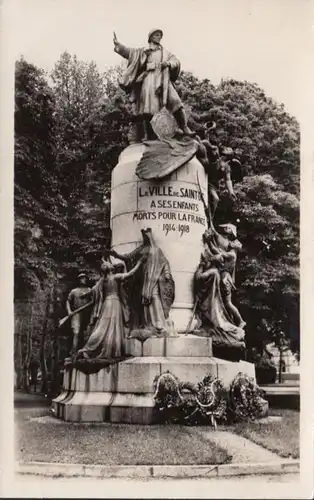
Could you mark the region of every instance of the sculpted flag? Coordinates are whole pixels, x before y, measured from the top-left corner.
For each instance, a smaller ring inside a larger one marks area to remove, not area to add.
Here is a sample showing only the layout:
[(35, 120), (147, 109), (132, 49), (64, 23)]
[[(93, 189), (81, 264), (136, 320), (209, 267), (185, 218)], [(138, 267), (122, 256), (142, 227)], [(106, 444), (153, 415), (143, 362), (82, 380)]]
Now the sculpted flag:
[(187, 137), (178, 140), (173, 138), (177, 130), (176, 122), (172, 115), (164, 108), (152, 118), (151, 123), (153, 129), (159, 141), (150, 141), (144, 142), (146, 148), (136, 169), (136, 174), (139, 178), (144, 180), (157, 179), (161, 179), (169, 175), (192, 159), (195, 155), (198, 149), (198, 145), (197, 141)]
[(196, 141), (189, 139), (183, 139), (180, 141), (174, 140), (170, 142), (163, 142), (157, 141), (145, 143), (146, 149), (136, 169), (136, 174), (139, 178), (144, 180), (157, 179), (161, 179), (166, 177), (171, 174), (191, 160), (195, 155), (198, 148)]

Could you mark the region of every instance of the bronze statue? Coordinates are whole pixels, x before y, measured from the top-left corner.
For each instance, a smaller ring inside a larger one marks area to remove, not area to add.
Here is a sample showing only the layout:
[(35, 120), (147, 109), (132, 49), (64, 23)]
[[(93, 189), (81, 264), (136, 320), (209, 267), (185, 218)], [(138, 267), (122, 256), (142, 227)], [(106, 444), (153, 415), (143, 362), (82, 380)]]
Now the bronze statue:
[(215, 145), (210, 142), (209, 135), (210, 131), (217, 127), (215, 123), (210, 127), (207, 123), (203, 130), (205, 138), (201, 139), (200, 135), (195, 136), (198, 143), (198, 149), (196, 153), (196, 156), (202, 164), (208, 176), (208, 182), (209, 204), (213, 219), (219, 202), (219, 181), (222, 179), (225, 183), (228, 192), (231, 199), (235, 201), (236, 197), (233, 187), (233, 181), (232, 177), (235, 177), (235, 180), (240, 180), (242, 175), (241, 168), (241, 164), (239, 160), (235, 159), (233, 150), (229, 147)]
[(223, 345), (227, 345), (241, 347), (245, 346), (244, 340), (245, 334), (243, 329), (236, 325), (226, 310), (221, 293), (221, 266), (223, 263), (223, 255), (207, 253), (201, 256), (200, 262), (195, 274), (195, 298), (196, 302), (195, 313), (198, 324), (194, 333), (211, 336), (214, 344)]
[(71, 315), (71, 327), (73, 335), (71, 354), (75, 354), (80, 345), (84, 341), (83, 337), (84, 331), (87, 326), (88, 321), (88, 317), (86, 314), (86, 310), (83, 310), (72, 316), (72, 312), (84, 306), (88, 303), (88, 299), (86, 293), (90, 291), (90, 289), (87, 284), (87, 278), (86, 274), (82, 272), (78, 276), (79, 286), (70, 291), (67, 299), (66, 306), (67, 311), (68, 315)]
[[(145, 259), (141, 270), (135, 277), (132, 283), (132, 294), (130, 294), (131, 321), (132, 329), (136, 329), (141, 328), (150, 329), (157, 334), (167, 334), (169, 326), (167, 321), (169, 317), (170, 308), (174, 301), (175, 287), (170, 268), (169, 263), (161, 249), (155, 244), (151, 228), (142, 230), (143, 244), (129, 254), (122, 255), (113, 250), (109, 253), (117, 258), (126, 262), (127, 268), (133, 265), (140, 258), (144, 256)], [(136, 293), (139, 289), (140, 293)]]
[(128, 65), (126, 70), (119, 83), (122, 88), (129, 93), (135, 115), (144, 119), (146, 125), (149, 129), (149, 123), (152, 117), (159, 113), (164, 106), (172, 113), (184, 135), (190, 136), (194, 135), (188, 127), (186, 114), (181, 100), (174, 86), (180, 72), (180, 63), (176, 57), (167, 50), (160, 44), (163, 34), (162, 30), (158, 29), (152, 29), (148, 35), (148, 46), (144, 48), (129, 48), (120, 43), (114, 32), (114, 49), (119, 55), (128, 60)]
[(85, 296), (93, 300), (93, 309), (90, 318), (91, 334), (83, 348), (78, 351), (78, 357), (91, 358), (113, 359), (121, 357), (125, 355), (125, 341), (128, 329), (128, 316), (125, 315), (125, 305), (120, 293), (120, 283), (134, 275), (144, 261), (143, 256), (130, 271), (126, 273), (116, 273), (113, 265), (107, 261), (103, 260), (101, 267), (102, 276), (96, 284)]
[(237, 308), (232, 302), (232, 290), (236, 290), (235, 283), (235, 269), (237, 258), (237, 252), (242, 250), (242, 245), (237, 238), (235, 225), (231, 224), (224, 224), (219, 226), (223, 231), (223, 235), (214, 230), (205, 232), (203, 238), (205, 249), (205, 254), (209, 259), (213, 256), (219, 257), (220, 261), (219, 269), (220, 273), (221, 281), (220, 285), (222, 298), (227, 312), (237, 326), (243, 329), (246, 325)]

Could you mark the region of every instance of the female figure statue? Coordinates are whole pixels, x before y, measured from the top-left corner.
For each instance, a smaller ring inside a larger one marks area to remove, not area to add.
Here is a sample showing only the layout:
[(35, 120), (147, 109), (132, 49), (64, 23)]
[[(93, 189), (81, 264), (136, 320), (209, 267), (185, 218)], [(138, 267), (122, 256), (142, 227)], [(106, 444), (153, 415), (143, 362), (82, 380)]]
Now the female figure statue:
[[(113, 250), (109, 253), (115, 257), (126, 262), (127, 268), (130, 268), (138, 258), (144, 257), (145, 259), (141, 272), (136, 274), (132, 289), (135, 291), (130, 298), (130, 303), (133, 329), (140, 328), (146, 328), (151, 329), (157, 333), (164, 333), (167, 329), (167, 320), (169, 316), (170, 308), (174, 301), (175, 287), (171, 272), (169, 263), (161, 249), (156, 244), (153, 237), (151, 228), (142, 231), (143, 243), (130, 254), (122, 255)], [(134, 293), (139, 290), (140, 294)]]
[(164, 333), (167, 329), (166, 319), (169, 317), (170, 308), (174, 299), (174, 282), (172, 277), (169, 263), (162, 251), (155, 243), (151, 229), (147, 229), (144, 235), (144, 241), (147, 245), (148, 250), (147, 255), (147, 259), (143, 268), (143, 272), (144, 276), (142, 292), (142, 300), (144, 316), (144, 326), (154, 330), (158, 333)]
[(126, 273), (114, 273), (114, 266), (104, 260), (101, 267), (102, 276), (92, 289), (86, 296), (91, 296), (94, 302), (94, 306), (92, 312), (90, 322), (92, 326), (92, 331), (90, 336), (84, 347), (78, 351), (78, 357), (91, 358), (99, 358), (112, 359), (120, 357), (125, 354), (125, 341), (127, 329), (127, 318), (125, 312), (125, 305), (119, 292), (121, 282), (133, 276), (143, 263), (145, 257), (141, 257), (133, 269)]

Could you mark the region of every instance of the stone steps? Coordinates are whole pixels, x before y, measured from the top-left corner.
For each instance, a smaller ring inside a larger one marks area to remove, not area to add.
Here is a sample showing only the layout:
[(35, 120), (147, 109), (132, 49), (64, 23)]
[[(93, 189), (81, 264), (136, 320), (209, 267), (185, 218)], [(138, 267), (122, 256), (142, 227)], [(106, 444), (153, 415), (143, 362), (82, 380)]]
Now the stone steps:
[(300, 406), (300, 387), (297, 385), (287, 384), (289, 383), (280, 384), (276, 383), (262, 386), (261, 387), (266, 393), (265, 399), (269, 402), (269, 407), (288, 409), (295, 409), (299, 410)]

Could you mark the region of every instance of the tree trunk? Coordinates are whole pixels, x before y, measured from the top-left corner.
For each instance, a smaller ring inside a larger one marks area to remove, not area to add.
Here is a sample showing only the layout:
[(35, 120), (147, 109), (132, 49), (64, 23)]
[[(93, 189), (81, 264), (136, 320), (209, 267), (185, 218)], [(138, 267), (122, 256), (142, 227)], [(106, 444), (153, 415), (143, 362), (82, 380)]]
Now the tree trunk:
[(23, 387), (23, 371), (22, 344), (22, 334), (18, 332), (17, 337), (17, 352), (16, 369), (17, 377), (16, 384), (16, 388), (18, 389), (22, 389)]
[(282, 366), (283, 350), (281, 344), (279, 347), (279, 378), (278, 380), (280, 384), (282, 381)]
[(51, 370), (52, 374), (52, 392), (54, 396), (58, 395), (60, 391), (60, 387), (59, 364), (59, 355), (58, 332), (58, 320), (57, 295), (57, 291), (55, 285), (53, 288), (53, 316), (52, 347), (52, 366)]
[(43, 394), (47, 394), (48, 388), (48, 379), (47, 366), (45, 354), (45, 343), (48, 331), (49, 319), (50, 314), (51, 296), (51, 291), (49, 290), (46, 301), (45, 316), (41, 338), (40, 345), (40, 353), (41, 375), (41, 391)]
[(30, 363), (32, 352), (32, 346), (33, 314), (33, 303), (31, 303), (31, 312), (30, 317), (29, 328), (27, 328), (26, 351), (25, 359), (23, 363), (24, 379), (24, 389), (26, 392), (30, 392), (30, 382), (29, 377), (30, 373), (29, 368), (30, 370)]

